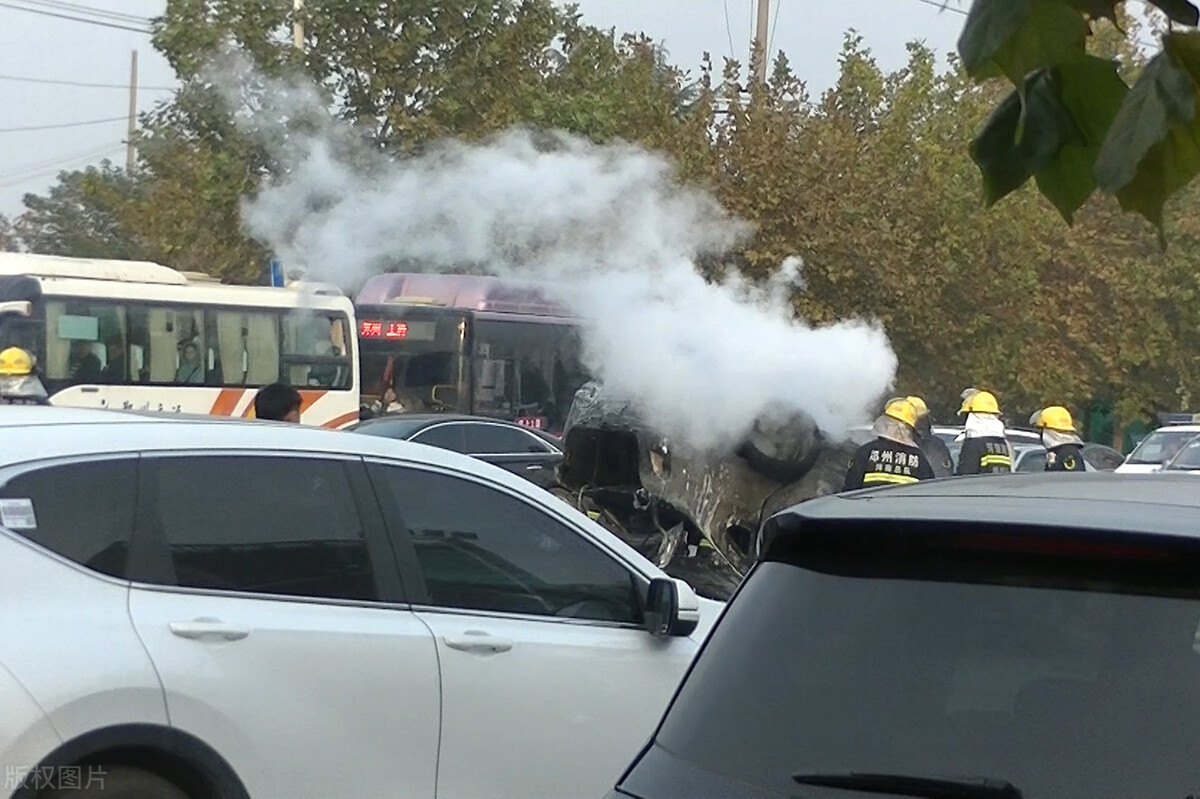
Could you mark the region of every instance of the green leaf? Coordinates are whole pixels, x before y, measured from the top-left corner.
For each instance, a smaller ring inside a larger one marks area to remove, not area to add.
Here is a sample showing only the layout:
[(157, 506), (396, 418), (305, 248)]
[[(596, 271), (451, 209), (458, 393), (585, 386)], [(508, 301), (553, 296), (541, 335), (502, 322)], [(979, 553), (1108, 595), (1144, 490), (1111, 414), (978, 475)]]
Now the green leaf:
[(1190, 124), (1195, 117), (1195, 86), (1187, 73), (1175, 65), (1167, 49), (1150, 61), (1128, 94), (1111, 126), (1095, 166), (1095, 175), (1098, 185), (1107, 192), (1115, 193), (1135, 179), (1140, 164), (1152, 147), (1165, 140), (1171, 126)]
[(1164, 50), (1149, 63), (1123, 103), (1097, 159), (1095, 173), (1099, 187), (1116, 195), (1123, 209), (1139, 213), (1159, 228), (1161, 236), (1163, 206), (1168, 198), (1200, 173), (1200, 116), (1197, 112), (1197, 85), (1191, 75), (1200, 74), (1200, 35), (1189, 33), (1164, 36)]
[(1149, 0), (1150, 3), (1158, 8), (1172, 20), (1176, 22), (1191, 26), (1197, 26), (1200, 22), (1200, 12), (1197, 7), (1187, 0)]
[(1025, 103), (1016, 145), (1020, 156), (1031, 172), (1038, 172), (1047, 168), (1056, 158), (1063, 147), (1072, 144), (1079, 146), (1086, 146), (1086, 141), (1060, 97), (1057, 81), (1050, 70), (1039, 70), (1027, 80), (1024, 87)]
[(1035, 173), (1038, 189), (1053, 204), (1068, 223), (1072, 224), (1074, 214), (1092, 194), (1096, 186), (1092, 168), (1101, 146), (1128, 90), (1118, 74), (1115, 63), (1089, 55), (1085, 59), (1061, 65), (1055, 72), (1054, 85), (1063, 108), (1071, 117), (1074, 129), (1080, 137), (1067, 143), (1055, 154), (1055, 158)]
[(1073, 224), (1075, 212), (1084, 204), (1094, 191), (1096, 186), (1091, 169), (1095, 156), (1095, 148), (1069, 144), (1061, 149), (1054, 160), (1034, 176), (1040, 192), (1054, 205), (1068, 224)]
[(1195, 32), (1187, 33), (1172, 33), (1164, 37), (1164, 48), (1169, 51), (1175, 63), (1190, 75), (1193, 81), (1200, 85), (1200, 33)]
[(1194, 123), (1187, 126), (1177, 126), (1171, 129), (1164, 140), (1151, 148), (1142, 160), (1133, 179), (1115, 193), (1123, 210), (1139, 213), (1162, 231), (1163, 209), (1166, 199), (1189, 182), (1200, 172), (1200, 127)]
[(1105, 139), (1129, 90), (1119, 75), (1115, 62), (1093, 56), (1088, 56), (1084, 59), (1060, 65), (1057, 71), (1057, 80), (1061, 99), (1088, 143), (1098, 147)]
[(994, 53), (992, 60), (1015, 86), (1021, 86), (1022, 82), (1031, 71), (1041, 68), (1053, 67), (1085, 57), (1087, 37), (1089, 33), (1088, 23), (1079, 11), (1058, 0), (1033, 0), (1031, 12), (1017, 31)]
[(968, 74), (979, 78), (996, 53), (1021, 28), (1032, 12), (1033, 0), (974, 0), (958, 42), (958, 50)]
[(980, 169), (983, 177), (986, 204), (990, 206), (1025, 183), (1032, 174), (1017, 150), (1016, 143), (1022, 115), (1022, 106), (1020, 94), (1013, 90), (990, 115), (979, 134), (970, 144), (969, 153)]

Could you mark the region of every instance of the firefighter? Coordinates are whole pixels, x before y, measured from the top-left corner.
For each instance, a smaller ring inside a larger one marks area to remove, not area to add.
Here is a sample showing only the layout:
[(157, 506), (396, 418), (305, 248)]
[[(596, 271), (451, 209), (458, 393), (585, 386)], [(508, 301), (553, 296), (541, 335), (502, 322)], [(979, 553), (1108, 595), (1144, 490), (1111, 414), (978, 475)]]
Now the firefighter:
[(48, 395), (35, 370), (35, 358), (25, 350), (14, 346), (0, 351), (0, 404), (28, 404), (45, 405), (49, 404)]
[(1064, 406), (1049, 406), (1033, 414), (1030, 419), (1030, 424), (1041, 433), (1042, 442), (1046, 449), (1046, 471), (1085, 472), (1085, 464), (1083, 456), (1083, 443), (1076, 430), (1071, 415)]
[(927, 458), (917, 444), (915, 430), (918, 420), (918, 411), (906, 398), (895, 398), (887, 402), (883, 413), (876, 421), (872, 430), (876, 438), (858, 449), (852, 459), (846, 475), (843, 490), (886, 485), (901, 485), (934, 478), (934, 473)]
[(931, 468), (935, 477), (947, 477), (953, 473), (953, 462), (949, 449), (944, 441), (932, 432), (932, 417), (926, 404), (922, 398), (915, 396), (907, 396), (907, 400), (917, 412), (917, 423), (915, 427), (916, 440)]
[(955, 475), (1008, 473), (1012, 471), (1013, 457), (1012, 448), (1006, 437), (1004, 425), (996, 397), (991, 392), (968, 388), (964, 393), (960, 414), (965, 414), (964, 433), (958, 464)]

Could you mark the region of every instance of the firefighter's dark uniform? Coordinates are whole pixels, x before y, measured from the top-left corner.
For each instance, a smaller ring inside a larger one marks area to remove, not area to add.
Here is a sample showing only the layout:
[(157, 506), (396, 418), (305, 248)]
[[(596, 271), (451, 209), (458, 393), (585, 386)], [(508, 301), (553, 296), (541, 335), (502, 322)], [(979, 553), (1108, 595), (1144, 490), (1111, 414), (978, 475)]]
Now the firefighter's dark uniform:
[(922, 433), (919, 429), (916, 438), (923, 455), (930, 466), (934, 477), (947, 477), (953, 474), (954, 464), (948, 447), (942, 439), (931, 433)]
[(1082, 452), (1082, 446), (1077, 444), (1064, 444), (1047, 449), (1045, 471), (1081, 472), (1085, 471), (1085, 464)]
[(860, 447), (853, 457), (845, 479), (844, 490), (850, 490), (866, 487), (889, 485), (902, 485), (936, 477), (929, 461), (920, 448), (908, 445), (886, 438), (880, 437)]
[(1004, 437), (989, 437), (966, 438), (963, 442), (956, 471), (957, 475), (987, 474), (1008, 473), (1012, 471), (1012, 458), (1008, 442)]

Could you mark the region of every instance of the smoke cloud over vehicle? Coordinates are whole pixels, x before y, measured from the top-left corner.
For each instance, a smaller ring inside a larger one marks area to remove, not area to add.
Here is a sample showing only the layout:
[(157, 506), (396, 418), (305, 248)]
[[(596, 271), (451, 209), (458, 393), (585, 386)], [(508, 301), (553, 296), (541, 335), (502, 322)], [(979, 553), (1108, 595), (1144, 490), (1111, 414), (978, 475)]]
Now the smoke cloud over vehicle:
[[(537, 284), (576, 312), (582, 324), (585, 367), (611, 390), (633, 398), (645, 419), (668, 435), (702, 448), (734, 446), (761, 417), (806, 412), (828, 433), (837, 434), (868, 417), (893, 380), (897, 360), (882, 329), (866, 320), (812, 327), (796, 317), (790, 299), (802, 276), (799, 259), (789, 259), (768, 285), (752, 285), (737, 276), (709, 283), (695, 267), (699, 258), (720, 256), (752, 234), (750, 226), (727, 212), (708, 192), (682, 184), (665, 157), (629, 143), (598, 145), (569, 135), (513, 130), (479, 143), (444, 141), (409, 159), (396, 160), (361, 142), (349, 128), (333, 121), (317, 92), (295, 84), (268, 91), (244, 121), (277, 143), (283, 174), (244, 205), (247, 230), (288, 261), (305, 264), (311, 277), (351, 289), (380, 271), (442, 271), (465, 268)], [(305, 119), (307, 132), (280, 134), (288, 120)], [(213, 81), (232, 87), (228, 74), (247, 74), (238, 64)]]

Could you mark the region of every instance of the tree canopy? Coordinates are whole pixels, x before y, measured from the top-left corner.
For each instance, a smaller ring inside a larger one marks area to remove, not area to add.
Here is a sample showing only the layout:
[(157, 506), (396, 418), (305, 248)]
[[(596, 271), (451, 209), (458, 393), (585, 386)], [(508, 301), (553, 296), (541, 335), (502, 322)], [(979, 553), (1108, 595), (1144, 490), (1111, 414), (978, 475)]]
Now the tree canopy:
[[(306, 0), (304, 57), (290, 46), (290, 5), (249, 0), (170, 0), (154, 40), (186, 80), (185, 88), (142, 118), (138, 170), (130, 176), (111, 166), (64, 175), (45, 197), (30, 197), (16, 230), (24, 246), (44, 251), (146, 258), (240, 282), (261, 282), (269, 253), (242, 230), (242, 203), (283, 170), (258, 132), (233, 120), (267, 97), (243, 93), (236, 108), (216, 91), (209, 64), (232, 40), (270, 75), (309, 75), (333, 114), (380, 151), (401, 159), (447, 136), (476, 141), (517, 124), (568, 131), (600, 142), (623, 139), (663, 150), (678, 164), (679, 180), (704, 186), (757, 231), (742, 249), (703, 268), (766, 279), (791, 255), (804, 259), (804, 289), (794, 297), (801, 316), (818, 324), (856, 316), (883, 323), (900, 358), (899, 390), (921, 393), (944, 419), (966, 385), (990, 387), (1016, 419), (1046, 404), (1112, 408), (1120, 422), (1186, 407), (1200, 384), (1200, 278), (1200, 190), (1195, 182), (1173, 186), (1166, 215), (1145, 175), (1176, 158), (1183, 127), (1164, 121), (1166, 133), (1138, 159), (1128, 186), (1109, 197), (1106, 183), (1074, 174), (1121, 160), (1103, 155), (1134, 90), (1115, 87), (1178, 78), (1177, 55), (1146, 57), (1113, 21), (1132, 27), (1116, 3), (1046, 0), (977, 1), (965, 36), (974, 54), (941, 69), (932, 51), (914, 43), (902, 68), (885, 72), (853, 31), (844, 40), (837, 83), (814, 98), (781, 54), (764, 86), (746, 80), (753, 67), (729, 61), (690, 76), (671, 66), (668, 55), (643, 37), (596, 29), (548, 1)], [(1031, 32), (1033, 21), (1074, 31), (1055, 43)], [(1073, 28), (1059, 6), (1096, 15)], [(1157, 93), (1158, 100), (1183, 97), (1178, 80)], [(1046, 210), (1046, 196), (1073, 222), (1069, 228)], [(1071, 135), (1042, 140), (1052, 121)], [(1160, 117), (1149, 114), (1139, 136), (1151, 136)], [(1155, 225), (1172, 241), (1166, 251), (1155, 245)], [(1058, 53), (1056, 62), (1035, 56), (1041, 46)], [(979, 169), (992, 203), (980, 202)]]

